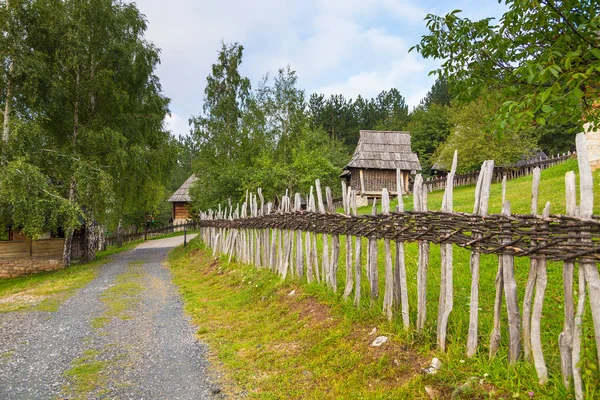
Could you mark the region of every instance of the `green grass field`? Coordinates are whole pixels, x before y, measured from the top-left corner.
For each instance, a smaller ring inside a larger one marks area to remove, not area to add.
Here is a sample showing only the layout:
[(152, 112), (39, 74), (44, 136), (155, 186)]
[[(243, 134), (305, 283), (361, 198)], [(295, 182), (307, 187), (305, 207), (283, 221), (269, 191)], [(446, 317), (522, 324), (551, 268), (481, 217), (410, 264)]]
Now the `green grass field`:
[[(304, 283), (290, 278), (284, 282), (267, 271), (237, 264), (228, 266), (221, 260), (214, 262), (199, 250), (189, 254), (180, 250), (174, 256), (172, 263), (176, 279), (186, 297), (188, 311), (194, 316), (202, 315), (202, 337), (215, 347), (219, 359), (241, 387), (253, 387), (252, 396), (259, 398), (279, 398), (287, 394), (292, 398), (426, 398), (424, 386), (431, 386), (447, 397), (460, 388), (462, 398), (530, 398), (574, 398), (572, 392), (565, 389), (561, 381), (557, 340), (563, 324), (562, 263), (548, 263), (548, 284), (542, 322), (542, 341), (551, 380), (544, 386), (539, 386), (533, 364), (523, 361), (510, 368), (507, 362), (507, 322), (505, 314), (502, 323), (502, 340), (500, 350), (494, 359), (488, 360), (488, 345), (492, 324), (497, 256), (481, 255), (479, 334), (479, 353), (470, 360), (464, 355), (467, 335), (470, 291), (469, 250), (454, 247), (454, 307), (448, 326), (448, 353), (442, 354), (435, 349), (440, 267), (440, 246), (431, 245), (427, 292), (428, 300), (426, 329), (422, 333), (404, 332), (398, 319), (389, 324), (382, 316), (382, 292), (378, 301), (370, 308), (367, 282), (362, 282), (363, 301), (359, 310), (322, 285)], [(423, 376), (398, 370), (393, 361), (395, 353), (380, 355), (378, 369), (373, 369), (364, 356), (369, 350), (368, 345), (352, 354), (346, 347), (357, 334), (348, 327), (334, 332), (317, 327), (304, 333), (287, 327), (295, 321), (293, 310), (284, 300), (283, 291), (299, 285), (304, 294), (327, 306), (333, 319), (343, 326), (363, 327), (376, 326), (391, 337), (394, 344), (414, 353), (413, 359), (426, 363), (435, 355), (445, 364), (437, 375)], [(571, 160), (562, 165), (543, 171), (540, 188), (540, 208), (550, 200), (552, 213), (561, 214), (565, 213), (564, 176), (567, 171), (577, 170), (576, 160)], [(582, 369), (587, 398), (600, 397), (600, 381), (589, 308), (584, 319), (583, 333)], [(271, 354), (268, 361), (262, 360), (263, 352), (252, 351), (254, 357), (243, 354), (247, 349), (248, 332), (254, 332), (259, 342), (283, 331), (282, 338), (293, 339), (302, 350), (290, 358), (285, 354)], [(528, 213), (530, 208), (531, 176), (507, 182), (507, 199), (511, 202), (513, 213)], [(406, 256), (411, 324), (416, 320), (416, 283), (417, 245), (409, 242), (406, 246)], [(472, 212), (474, 187), (455, 188), (454, 211)], [(525, 258), (516, 258), (515, 267), (519, 294), (522, 298), (530, 261)], [(501, 189), (498, 183), (491, 188), (490, 213), (499, 213)], [(345, 241), (343, 236), (337, 287), (344, 287)], [(435, 210), (441, 207), (442, 192), (429, 193), (429, 208)], [(380, 243), (379, 262), (381, 291), (383, 287), (383, 244)], [(600, 213), (600, 190), (596, 190), (595, 212)], [(385, 380), (395, 373), (401, 378), (394, 384)], [(303, 387), (302, 394), (288, 391), (296, 385)], [(404, 198), (407, 209), (412, 209), (412, 198)], [(297, 368), (305, 368), (311, 378), (307, 379)], [(370, 213), (370, 207), (363, 207), (361, 213)], [(600, 173), (595, 173), (595, 182), (600, 182)], [(242, 321), (245, 327), (238, 329), (234, 327)], [(350, 385), (341, 381), (350, 376)], [(260, 301), (265, 295), (268, 300), (265, 304)], [(341, 393), (357, 393), (345, 397)], [(378, 386), (373, 382), (386, 382)]]

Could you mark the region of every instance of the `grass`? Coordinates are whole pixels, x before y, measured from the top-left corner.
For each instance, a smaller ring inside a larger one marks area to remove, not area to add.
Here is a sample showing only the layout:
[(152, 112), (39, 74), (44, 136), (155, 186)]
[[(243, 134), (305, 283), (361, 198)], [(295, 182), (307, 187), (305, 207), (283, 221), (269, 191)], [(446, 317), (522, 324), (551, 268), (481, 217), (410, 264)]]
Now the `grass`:
[(106, 308), (102, 315), (93, 319), (91, 323), (93, 328), (98, 329), (106, 325), (114, 318), (118, 318), (124, 320), (134, 318), (130, 313), (140, 301), (139, 294), (142, 292), (143, 288), (139, 278), (143, 275), (140, 267), (143, 262), (135, 261), (130, 263), (126, 272), (117, 276), (114, 284), (102, 293), (101, 298)]
[(110, 362), (100, 359), (101, 353), (97, 350), (86, 350), (80, 358), (73, 360), (72, 367), (64, 373), (71, 384), (63, 389), (70, 392), (76, 398), (87, 398), (87, 395), (93, 392), (97, 395), (103, 394), (96, 391), (101, 387), (107, 378), (102, 372), (108, 367)]
[(74, 264), (70, 267), (60, 270), (0, 280), (0, 313), (35, 310), (55, 312), (61, 304), (75, 293), (79, 289), (91, 282), (97, 275), (98, 267), (109, 261), (109, 257), (115, 254), (132, 249), (141, 242), (133, 242), (120, 247), (111, 247), (106, 250), (97, 253), (97, 258), (93, 262), (82, 264)]
[[(382, 297), (371, 308), (366, 297), (358, 310), (327, 289), (317, 284), (310, 285), (290, 278), (284, 281), (267, 271), (237, 264), (226, 265), (222, 260), (213, 261), (194, 240), (186, 250), (179, 249), (172, 255), (171, 268), (184, 296), (187, 310), (199, 326), (200, 337), (211, 344), (235, 386), (247, 391), (254, 398), (426, 398), (424, 386), (430, 386), (448, 398), (454, 391), (461, 391), (461, 398), (530, 398), (574, 398), (573, 393), (562, 386), (557, 339), (563, 324), (562, 263), (548, 263), (548, 284), (542, 322), (542, 341), (551, 379), (543, 386), (538, 385), (533, 364), (523, 361), (510, 368), (507, 362), (507, 319), (503, 317), (501, 349), (493, 360), (488, 360), (488, 343), (492, 325), (497, 256), (481, 255), (479, 331), (479, 353), (469, 360), (465, 355), (470, 295), (470, 251), (454, 248), (454, 307), (448, 327), (448, 353), (436, 352), (436, 321), (439, 290), (440, 258), (439, 246), (431, 245), (427, 290), (428, 294), (427, 324), (423, 333), (404, 332), (398, 319), (389, 323), (381, 317)], [(582, 370), (587, 399), (600, 396), (600, 381), (589, 306), (583, 324)], [(578, 168), (576, 162), (572, 160), (543, 172), (540, 188), (540, 209), (550, 200), (552, 213), (564, 213), (564, 173)], [(530, 213), (531, 176), (507, 182), (507, 197), (514, 213)], [(406, 258), (412, 324), (416, 319), (416, 283), (417, 245), (406, 243)], [(375, 326), (391, 338), (391, 348), (373, 358), (368, 357), (370, 349), (363, 329)], [(454, 207), (455, 211), (472, 212), (474, 187), (455, 188)], [(328, 311), (329, 324), (312, 323), (304, 317), (314, 301)], [(424, 376), (415, 374), (415, 362), (425, 367), (434, 355), (445, 364), (439, 374)], [(515, 266), (518, 289), (522, 297), (529, 267), (529, 259), (516, 257)], [(489, 213), (499, 213), (501, 190), (500, 185), (492, 185)], [(429, 209), (440, 209), (443, 192), (429, 193)], [(343, 263), (345, 250), (342, 244), (337, 287), (343, 287), (345, 278)], [(306, 303), (294, 304), (286, 294), (296, 287)], [(402, 359), (400, 368), (392, 361), (398, 355), (394, 348), (410, 353), (410, 360)], [(379, 243), (380, 288), (383, 288), (383, 245)], [(596, 190), (595, 213), (600, 214), (600, 190)], [(406, 209), (412, 209), (412, 198), (405, 198)], [(362, 294), (369, 292), (363, 277)], [(595, 172), (595, 182), (600, 182), (600, 172)], [(359, 211), (369, 214), (370, 206)]]

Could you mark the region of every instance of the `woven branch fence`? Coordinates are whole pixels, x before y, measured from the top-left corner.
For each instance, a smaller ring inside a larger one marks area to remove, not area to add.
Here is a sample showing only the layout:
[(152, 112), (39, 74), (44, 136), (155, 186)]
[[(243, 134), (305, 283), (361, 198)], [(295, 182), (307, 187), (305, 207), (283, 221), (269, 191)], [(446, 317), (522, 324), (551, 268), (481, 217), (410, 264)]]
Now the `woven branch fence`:
[[(535, 160), (525, 163), (520, 163), (512, 165), (500, 166), (495, 167), (492, 182), (501, 182), (505, 175), (509, 180), (533, 174), (533, 172), (536, 168), (545, 169), (561, 164), (575, 155), (570, 152), (559, 155), (554, 155), (546, 159)], [(480, 171), (475, 171), (462, 174), (456, 174), (454, 178), (453, 187), (476, 185)], [(425, 180), (424, 184), (429, 192), (440, 190), (444, 190), (446, 186), (447, 177), (439, 177), (437, 178), (429, 178)]]
[[(541, 322), (547, 279), (547, 260), (561, 261), (563, 265), (564, 323), (558, 342), (561, 359), (561, 373), (565, 386), (573, 385), (577, 399), (583, 398), (583, 386), (580, 368), (582, 323), (586, 298), (590, 301), (597, 352), (600, 360), (600, 278), (596, 264), (600, 259), (600, 221), (592, 216), (593, 204), (592, 180), (584, 134), (579, 134), (577, 140), (580, 180), (580, 206), (576, 204), (576, 180), (573, 171), (566, 174), (567, 215), (549, 215), (550, 203), (539, 215), (538, 198), (541, 168), (533, 169), (531, 215), (511, 215), (510, 204), (505, 198), (507, 176), (503, 176), (502, 215), (488, 215), (490, 189), (495, 173), (493, 161), (485, 161), (477, 177), (473, 214), (453, 213), (453, 193), (457, 156), (447, 177), (441, 211), (428, 211), (427, 206), (428, 189), (421, 176), (417, 175), (414, 186), (414, 212), (405, 212), (401, 196), (395, 213), (390, 210), (390, 196), (385, 188), (382, 193), (382, 213), (377, 215), (374, 201), (372, 215), (357, 215), (356, 191), (342, 184), (344, 214), (336, 213), (329, 187), (323, 196), (318, 179), (309, 194), (307, 211), (302, 211), (300, 194), (283, 196), (277, 209), (270, 203), (265, 204), (261, 191), (246, 196), (246, 201), (234, 210), (231, 204), (226, 208), (202, 213), (199, 223), (201, 237), (215, 254), (270, 269), (285, 278), (290, 275), (312, 282), (323, 283), (337, 293), (341, 235), (345, 236), (345, 276), (343, 296), (359, 307), (361, 300), (361, 283), (364, 266), (372, 307), (380, 294), (378, 262), (379, 241), (383, 241), (384, 263), (383, 313), (391, 320), (397, 314), (405, 329), (423, 330), (426, 322), (427, 284), (431, 242), (440, 244), (441, 267), (437, 324), (437, 346), (445, 352), (448, 322), (454, 306), (453, 267), (453, 245), (470, 249), (471, 282), (469, 310), (469, 323), (466, 351), (468, 357), (474, 356), (478, 350), (480, 256), (485, 253), (496, 254), (498, 258), (493, 326), (489, 341), (489, 354), (492, 358), (499, 349), (503, 298), (506, 303), (509, 339), (509, 363), (513, 364), (523, 356), (534, 364), (540, 384), (547, 382), (548, 374), (541, 343)], [(416, 322), (410, 319), (409, 309), (408, 280), (407, 273), (404, 248), (406, 242), (418, 242)], [(519, 307), (514, 257), (528, 257), (530, 266), (522, 307)], [(577, 304), (574, 303), (574, 271), (578, 271)], [(397, 187), (402, 187), (402, 175), (397, 171)], [(322, 247), (317, 246), (317, 235), (321, 235)], [(361, 239), (368, 238), (366, 249)], [(363, 265), (363, 250), (368, 255)], [(392, 254), (391, 242), (397, 250)]]

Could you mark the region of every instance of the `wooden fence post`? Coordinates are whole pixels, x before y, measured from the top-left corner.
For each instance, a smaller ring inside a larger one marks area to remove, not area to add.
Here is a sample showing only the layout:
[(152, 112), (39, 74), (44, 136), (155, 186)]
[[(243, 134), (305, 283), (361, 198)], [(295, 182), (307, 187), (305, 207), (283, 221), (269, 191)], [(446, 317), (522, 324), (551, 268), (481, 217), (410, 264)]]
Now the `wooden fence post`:
[[(367, 259), (368, 269), (368, 273), (370, 288), (370, 293), (371, 305), (379, 296), (379, 287), (378, 268), (377, 264), (378, 258), (378, 252), (377, 237), (368, 237), (368, 255)], [(372, 208), (372, 216), (377, 214), (376, 200), (374, 197)]]
[[(540, 255), (536, 262), (537, 266), (535, 296), (531, 321), (531, 328), (530, 335), (532, 356), (540, 384), (545, 384), (548, 379), (547, 367), (544, 358), (541, 340), (541, 324), (542, 310), (547, 282), (546, 255)], [(550, 214), (550, 202), (547, 202), (541, 218), (547, 219)], [(542, 246), (546, 244), (546, 241), (540, 241), (539, 245)], [(547, 229), (547, 226), (542, 226), (542, 229)]]
[[(391, 252), (390, 239), (384, 238), (385, 264), (385, 285), (384, 292), (383, 311), (386, 315), (389, 321), (391, 321), (393, 316), (392, 308), (393, 302), (393, 281), (394, 279), (392, 265), (392, 256)], [(390, 200), (388, 191), (385, 187), (382, 191), (382, 215), (390, 215)]]
[[(352, 239), (350, 235), (345, 235), (345, 248), (346, 252), (345, 263), (345, 286), (343, 296), (344, 300), (348, 299), (352, 291), (354, 285), (353, 278), (352, 251)], [(342, 199), (344, 207), (344, 213), (349, 216), (351, 213), (351, 203), (352, 195), (353, 191), (351, 187), (348, 187), (344, 195), (344, 198)]]
[[(425, 324), (426, 318), (426, 302), (427, 274), (429, 259), (429, 242), (422, 240), (418, 240), (418, 260), (417, 283), (417, 325), (416, 323), (417, 332), (421, 332)], [(426, 212), (428, 208), (427, 201), (427, 191), (423, 184), (423, 179), (421, 174), (418, 174), (415, 179), (414, 186), (414, 210), (420, 212)], [(420, 227), (423, 229), (428, 229), (425, 227)]]
[[(400, 308), (401, 312), (404, 329), (406, 330), (410, 327), (409, 308), (408, 295), (404, 247), (404, 242), (397, 240), (396, 243), (396, 259), (394, 275), (394, 303), (396, 308)], [(403, 175), (399, 167), (396, 172), (396, 184), (400, 189), (397, 194), (397, 212), (404, 212), (404, 204), (402, 196), (402, 192), (404, 187)]]
[[(362, 248), (362, 239), (360, 236), (356, 236), (355, 241), (355, 262), (354, 264), (355, 280), (354, 307), (360, 307), (361, 289), (362, 262), (362, 256), (361, 252)], [(351, 203), (353, 215), (355, 218), (357, 215), (356, 192), (355, 190), (351, 190)]]
[[(331, 286), (333, 291), (337, 293), (337, 276), (339, 257), (340, 246), (339, 235), (334, 233), (332, 236), (332, 245), (331, 258), (329, 262), (329, 272)], [(330, 188), (326, 186), (326, 194), (328, 213), (333, 214), (335, 213), (335, 208), (333, 202), (332, 193)]]
[[(501, 312), (504, 284), (504, 259), (502, 255), (498, 255), (498, 269), (495, 281), (496, 289), (496, 293), (494, 305), (494, 316), (493, 329), (490, 338), (489, 356), (490, 358), (494, 357), (499, 347), (501, 336), (500, 324), (501, 322)], [(506, 191), (507, 177), (505, 174), (502, 181), (502, 204), (506, 203)]]
[[(466, 353), (468, 357), (472, 357), (477, 353), (478, 339), (478, 326), (479, 292), (480, 262), (480, 253), (476, 243), (471, 251), (470, 264), (471, 280), (469, 324)], [(481, 170), (477, 179), (474, 204), (474, 214), (482, 216), (486, 216), (488, 212), (488, 208), (491, 185), (494, 173), (494, 161), (488, 160), (483, 163)], [(480, 239), (482, 234), (474, 233), (473, 236), (474, 240)]]
[[(574, 316), (575, 312), (573, 295), (574, 267), (574, 261), (565, 261), (563, 265), (563, 281), (564, 303), (564, 317), (563, 330), (559, 335), (559, 345), (561, 357), (561, 371), (564, 385), (568, 389), (573, 373), (572, 363), (573, 351), (573, 334)], [(566, 172), (565, 180), (566, 200), (566, 214), (573, 217), (577, 215), (576, 192), (576, 180), (574, 171)], [(577, 240), (575, 239), (568, 239), (571, 241)]]
[[(446, 340), (447, 328), (449, 316), (453, 308), (453, 253), (452, 244), (440, 243), (441, 257), (441, 282), (439, 302), (438, 315), (437, 338), (439, 348), (443, 351), (446, 351)], [(454, 176), (456, 172), (457, 164), (457, 152), (455, 149), (451, 171), (447, 177), (446, 187), (442, 204), (442, 211), (450, 214), (453, 210), (453, 186)]]
[[(302, 246), (303, 236), (303, 231), (299, 229), (296, 233), (296, 273), (298, 278), (302, 278), (304, 275), (303, 244)], [(301, 197), (300, 193), (295, 193), (295, 212), (301, 212), (302, 208), (301, 203)]]
[[(522, 330), (523, 328), (523, 344), (524, 356), (526, 360), (531, 360), (531, 309), (535, 284), (536, 284), (536, 275), (538, 270), (537, 265), (537, 256), (530, 257), (530, 268), (523, 301)], [(534, 169), (532, 180), (531, 213), (534, 217), (538, 215), (538, 199), (541, 169), (538, 167)], [(532, 240), (532, 246), (536, 244), (536, 240)]]
[[(580, 175), (580, 217), (583, 219), (591, 219), (593, 212), (593, 179), (589, 159), (586, 141), (585, 133), (579, 133), (576, 138), (577, 153)], [(597, 360), (600, 361), (600, 277), (597, 266), (593, 259), (587, 260), (583, 259), (580, 263), (580, 268), (583, 267), (587, 285), (595, 336), (595, 340), (597, 352)], [(583, 241), (587, 243), (592, 241), (591, 236), (589, 232), (582, 232), (581, 236)]]

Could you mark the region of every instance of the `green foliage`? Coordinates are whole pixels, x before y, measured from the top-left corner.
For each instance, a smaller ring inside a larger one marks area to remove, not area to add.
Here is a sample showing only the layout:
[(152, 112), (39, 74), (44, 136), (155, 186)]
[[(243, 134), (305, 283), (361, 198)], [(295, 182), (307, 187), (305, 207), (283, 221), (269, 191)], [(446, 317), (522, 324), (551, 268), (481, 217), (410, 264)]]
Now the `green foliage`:
[[(191, 191), (196, 207), (205, 210), (229, 199), (235, 202), (243, 198), (246, 190), (254, 191), (260, 186), (268, 202), (285, 193), (307, 192), (317, 178), (337, 189), (339, 172), (348, 155), (341, 143), (316, 126), (311, 126), (303, 91), (297, 88), (297, 75), (289, 67), (279, 70), (277, 75), (272, 79), (265, 77), (253, 91), (248, 80), (240, 75), (238, 69), (242, 61), (243, 47), (237, 44), (222, 45), (217, 64), (213, 65), (212, 72), (207, 81), (205, 96), (208, 100), (205, 104), (203, 114), (192, 119), (194, 140), (193, 146), (198, 152), (193, 169), (198, 179)], [(225, 92), (220, 88), (228, 88)]]
[[(37, 0), (29, 2), (12, 1), (10, 10), (2, 7), (0, 23), (5, 34), (0, 36), (1, 71), (12, 83), (14, 97), (9, 139), (2, 147), (2, 162), (9, 164), (21, 159), (26, 160), (40, 183), (44, 175), (43, 191), (67, 202), (69, 208), (85, 214), (85, 218), (76, 218), (77, 223), (57, 222), (63, 228), (80, 226), (84, 220), (116, 225), (120, 219), (127, 223), (141, 223), (146, 213), (156, 213), (166, 196), (165, 186), (177, 154), (175, 140), (162, 127), (169, 100), (163, 97), (154, 69), (159, 61), (158, 50), (144, 38), (146, 23), (135, 4), (109, 0)], [(23, 214), (22, 218), (7, 210), (8, 222), (32, 234), (40, 230), (40, 220), (54, 221), (52, 207), (39, 207), (36, 213)], [(5, 185), (4, 190), (16, 199), (22, 190), (13, 185)], [(0, 83), (0, 101), (6, 102), (6, 87)]]
[[(74, 227), (79, 225), (80, 211), (63, 198), (57, 195), (48, 178), (35, 166), (22, 159), (18, 159), (9, 163), (0, 170), (0, 213), (5, 214), (0, 220), (6, 222), (11, 220), (13, 225), (22, 228), (22, 232), (31, 239), (36, 239), (46, 231), (50, 229), (55, 230), (59, 227)], [(5, 230), (6, 226), (1, 229)]]
[(466, 105), (450, 109), (450, 121), (453, 127), (447, 141), (439, 147), (433, 158), (448, 169), (451, 164), (454, 151), (458, 149), (458, 172), (465, 172), (479, 169), (483, 161), (493, 159), (497, 165), (510, 164), (530, 155), (536, 148), (537, 141), (531, 130), (520, 130), (506, 129), (500, 134), (495, 130), (491, 129), (493, 116), (499, 106), (498, 102), (480, 99)]
[(448, 106), (431, 103), (428, 107), (420, 106), (415, 109), (411, 115), (411, 120), (406, 129), (411, 133), (411, 140), (412, 150), (417, 153), (424, 173), (428, 174), (432, 166), (436, 161), (434, 153), (439, 146), (444, 143), (450, 132), (451, 122), (449, 121), (451, 110)]
[(498, 112), (501, 128), (508, 124), (526, 125), (533, 123), (543, 126), (551, 121), (556, 124), (574, 123), (581, 127), (582, 111), (587, 121), (597, 124), (600, 120), (600, 111), (593, 107), (600, 78), (600, 38), (597, 33), (600, 26), (600, 8), (595, 0), (540, 1), (518, 0), (505, 0), (508, 10), (497, 23), (491, 17), (476, 21), (460, 17), (460, 10), (456, 10), (444, 16), (428, 15), (426, 19), (430, 33), (422, 37), (421, 42), (413, 47), (426, 58), (442, 59), (442, 66), (434, 72), (441, 76), (446, 76), (458, 100), (470, 101), (489, 91), (496, 92), (506, 101)]

